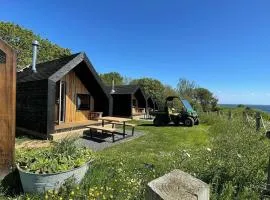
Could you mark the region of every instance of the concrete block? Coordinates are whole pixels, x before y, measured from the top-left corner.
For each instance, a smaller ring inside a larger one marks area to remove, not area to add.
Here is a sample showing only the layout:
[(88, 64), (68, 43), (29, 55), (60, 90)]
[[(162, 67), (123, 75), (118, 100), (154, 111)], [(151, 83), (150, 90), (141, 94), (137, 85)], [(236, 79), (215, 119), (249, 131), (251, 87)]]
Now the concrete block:
[(189, 174), (177, 169), (171, 172), (148, 183), (146, 198), (148, 200), (209, 200), (210, 196), (210, 190), (209, 185), (198, 179), (194, 177)]

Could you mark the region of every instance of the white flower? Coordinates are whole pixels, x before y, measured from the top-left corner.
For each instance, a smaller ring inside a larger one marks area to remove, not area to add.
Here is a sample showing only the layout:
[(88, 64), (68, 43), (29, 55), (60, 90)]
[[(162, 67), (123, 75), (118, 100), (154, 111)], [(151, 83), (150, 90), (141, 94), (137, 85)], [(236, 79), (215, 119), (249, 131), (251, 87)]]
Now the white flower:
[(207, 151), (211, 152), (211, 149), (210, 148), (206, 148)]
[(237, 156), (240, 158), (242, 158), (242, 155), (238, 153), (237, 152)]
[(190, 158), (192, 156), (188, 153), (184, 153)]

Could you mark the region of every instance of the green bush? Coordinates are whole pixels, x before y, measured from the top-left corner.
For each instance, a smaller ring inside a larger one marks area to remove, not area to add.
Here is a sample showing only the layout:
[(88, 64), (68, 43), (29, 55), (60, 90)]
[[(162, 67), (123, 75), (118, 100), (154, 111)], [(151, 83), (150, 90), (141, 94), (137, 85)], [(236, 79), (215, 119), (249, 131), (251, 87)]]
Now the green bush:
[(39, 149), (27, 149), (23, 148), (16, 151), (16, 162), (20, 168), (29, 172), (41, 174), (50, 173), (54, 173), (61, 172), (73, 169), (81, 166), (94, 158), (92, 151), (84, 147), (77, 147), (74, 142), (74, 140), (63, 140), (61, 143), (57, 143), (50, 147)]
[(221, 118), (217, 118), (215, 124), (212, 125), (209, 131), (210, 133), (210, 142), (208, 147), (186, 150), (191, 157), (184, 162), (182, 162), (183, 152), (179, 156), (178, 165), (176, 164), (175, 168), (179, 168), (192, 174), (197, 176), (198, 178), (211, 185), (211, 199), (259, 199), (261, 190), (266, 184), (267, 170), (270, 144), (268, 140), (260, 133), (255, 131), (254, 127), (249, 127), (240, 120), (226, 120)]

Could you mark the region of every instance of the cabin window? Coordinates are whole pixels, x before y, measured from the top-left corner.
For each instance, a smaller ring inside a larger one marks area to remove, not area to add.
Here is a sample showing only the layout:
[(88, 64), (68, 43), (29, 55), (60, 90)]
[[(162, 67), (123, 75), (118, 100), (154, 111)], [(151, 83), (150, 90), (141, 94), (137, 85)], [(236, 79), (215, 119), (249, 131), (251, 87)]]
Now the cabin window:
[(77, 94), (77, 110), (90, 110), (90, 95), (88, 94)]
[(6, 55), (0, 48), (0, 64), (2, 64), (6, 63)]

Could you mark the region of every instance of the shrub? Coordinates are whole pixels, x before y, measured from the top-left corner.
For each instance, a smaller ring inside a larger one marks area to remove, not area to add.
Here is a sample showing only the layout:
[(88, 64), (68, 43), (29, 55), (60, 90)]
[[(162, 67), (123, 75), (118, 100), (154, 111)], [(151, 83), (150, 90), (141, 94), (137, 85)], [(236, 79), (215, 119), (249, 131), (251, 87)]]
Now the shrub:
[(269, 141), (262, 134), (255, 131), (254, 127), (250, 127), (246, 125), (240, 120), (235, 119), (231, 121), (218, 118), (215, 124), (212, 125), (209, 131), (210, 137), (210, 142), (208, 147), (187, 150), (190, 156), (191, 157), (184, 162), (182, 162), (183, 154), (179, 155), (178, 166), (175, 166), (196, 176), (205, 182), (211, 185), (211, 199), (232, 199), (236, 198), (241, 199), (248, 197), (247, 199), (259, 199), (261, 189), (265, 186), (266, 182), (269, 151)]
[(73, 140), (63, 140), (61, 143), (57, 143), (50, 147), (39, 149), (27, 149), (23, 148), (16, 151), (16, 161), (20, 168), (29, 172), (41, 174), (48, 173), (54, 173), (61, 172), (73, 169), (81, 166), (94, 158), (92, 151), (84, 147), (77, 147)]

